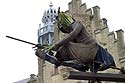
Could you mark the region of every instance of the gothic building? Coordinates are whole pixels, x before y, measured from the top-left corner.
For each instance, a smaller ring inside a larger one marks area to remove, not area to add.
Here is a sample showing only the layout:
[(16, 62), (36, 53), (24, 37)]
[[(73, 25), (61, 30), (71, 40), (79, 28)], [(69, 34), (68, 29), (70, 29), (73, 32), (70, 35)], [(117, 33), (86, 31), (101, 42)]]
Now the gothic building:
[[(81, 0), (72, 0), (72, 1), (68, 3), (68, 10), (64, 12), (66, 13), (69, 15), (70, 15), (77, 20), (79, 20), (83, 23), (85, 24), (86, 28), (91, 35), (96, 38), (100, 45), (102, 46), (110, 52), (113, 56), (115, 60), (117, 67), (124, 67), (125, 65), (125, 50), (124, 35), (124, 31), (120, 29), (120, 30), (109, 32), (109, 27), (108, 27), (106, 18), (101, 18), (100, 15), (100, 8), (101, 7), (97, 6), (91, 8), (87, 8), (86, 2), (82, 4)], [(65, 76), (68, 71), (73, 70), (72, 68), (64, 67), (62, 66), (57, 70), (54, 69), (53, 65), (47, 62), (40, 59), (38, 59), (38, 83), (80, 83), (78, 82), (83, 83), (83, 82), (85, 83), (85, 81), (71, 80), (65, 79), (66, 76)], [(41, 24), (38, 31), (38, 42), (41, 43), (46, 43), (50, 44), (51, 41), (52, 43), (54, 38), (54, 43), (60, 40), (61, 38), (65, 36), (65, 35), (58, 30), (57, 25), (58, 24), (54, 23), (54, 27), (52, 30), (53, 25), (53, 21), (52, 21), (54, 16), (56, 15), (56, 11), (54, 10), (52, 10), (52, 5), (51, 3), (50, 8), (47, 12), (46, 10), (42, 19), (42, 21), (44, 24), (43, 28), (42, 26), (41, 28)], [(115, 70), (110, 69), (103, 72), (119, 73), (119, 72)], [(54, 30), (54, 34), (53, 33)], [(54, 37), (52, 36), (54, 35)]]

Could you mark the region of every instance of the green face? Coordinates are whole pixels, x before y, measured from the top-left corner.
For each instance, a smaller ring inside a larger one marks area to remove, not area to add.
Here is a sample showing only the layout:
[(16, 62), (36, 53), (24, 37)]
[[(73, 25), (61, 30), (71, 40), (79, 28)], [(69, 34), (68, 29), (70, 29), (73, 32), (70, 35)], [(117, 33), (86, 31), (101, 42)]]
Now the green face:
[(58, 21), (58, 28), (64, 33), (69, 33), (70, 31), (70, 27), (71, 23), (75, 20), (72, 19), (72, 17), (66, 15), (66, 14), (62, 12), (60, 13), (59, 14), (57, 19)]

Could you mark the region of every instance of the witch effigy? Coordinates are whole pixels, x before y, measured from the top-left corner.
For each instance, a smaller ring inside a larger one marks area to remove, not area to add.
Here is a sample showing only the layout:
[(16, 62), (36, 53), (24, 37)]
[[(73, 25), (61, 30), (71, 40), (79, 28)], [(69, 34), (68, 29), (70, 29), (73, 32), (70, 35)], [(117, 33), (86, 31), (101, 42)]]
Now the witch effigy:
[(86, 71), (90, 69), (92, 71), (102, 71), (107, 69), (111, 67), (111, 66), (115, 67), (115, 63), (113, 58), (111, 54), (101, 46), (98, 43), (87, 31), (86, 28), (86, 26), (79, 21), (77, 21), (70, 16), (67, 15), (63, 12), (59, 12), (57, 17), (58, 29), (62, 32), (67, 34), (63, 39), (52, 45), (49, 51), (56, 51), (56, 53), (54, 56), (53, 53), (45, 53), (47, 52), (40, 50), (42, 49), (37, 49), (36, 51), (36, 55), (42, 59), (43, 59), (50, 62), (50, 63), (55, 64), (56, 67), (58, 67), (62, 65), (66, 66), (71, 67), (80, 71)]

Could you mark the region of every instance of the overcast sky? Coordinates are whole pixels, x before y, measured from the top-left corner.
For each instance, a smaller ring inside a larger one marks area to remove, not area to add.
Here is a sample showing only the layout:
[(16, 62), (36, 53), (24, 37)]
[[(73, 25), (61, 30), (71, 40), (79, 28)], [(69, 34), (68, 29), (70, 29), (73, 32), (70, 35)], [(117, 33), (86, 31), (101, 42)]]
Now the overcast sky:
[[(34, 46), (6, 38), (5, 36), (8, 35), (22, 39), (35, 43), (37, 43), (37, 31), (39, 23), (41, 23), (41, 19), (43, 14), (45, 10), (49, 8), (50, 1), (52, 1), (53, 4), (56, 9), (60, 6), (61, 8), (61, 10), (67, 10), (68, 8), (68, 2), (72, 0), (1, 0), (0, 3), (0, 83), (11, 83), (30, 77), (30, 74), (36, 74), (38, 73), (37, 68), (38, 70), (37, 58), (34, 53), (34, 50), (31, 48)], [(101, 17), (102, 18), (106, 18), (108, 21), (108, 25), (110, 29), (110, 31), (115, 31), (119, 29), (124, 29), (125, 31), (125, 22), (124, 24), (125, 18), (125, 3), (124, 5), (125, 1), (123, 0), (82, 0), (82, 4), (86, 2), (88, 8), (98, 5), (100, 7)]]

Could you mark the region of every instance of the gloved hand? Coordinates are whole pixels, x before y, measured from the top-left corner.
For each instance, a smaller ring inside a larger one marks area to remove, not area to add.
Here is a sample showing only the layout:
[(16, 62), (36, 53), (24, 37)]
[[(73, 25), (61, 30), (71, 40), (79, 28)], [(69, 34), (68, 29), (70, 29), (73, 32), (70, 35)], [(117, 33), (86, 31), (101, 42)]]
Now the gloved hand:
[(45, 51), (40, 50), (42, 49), (36, 49), (35, 55), (42, 59), (45, 59), (46, 54)]

